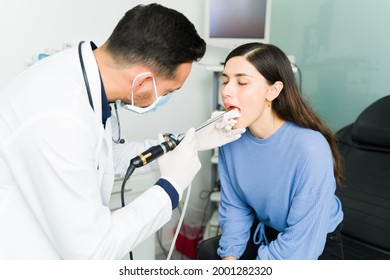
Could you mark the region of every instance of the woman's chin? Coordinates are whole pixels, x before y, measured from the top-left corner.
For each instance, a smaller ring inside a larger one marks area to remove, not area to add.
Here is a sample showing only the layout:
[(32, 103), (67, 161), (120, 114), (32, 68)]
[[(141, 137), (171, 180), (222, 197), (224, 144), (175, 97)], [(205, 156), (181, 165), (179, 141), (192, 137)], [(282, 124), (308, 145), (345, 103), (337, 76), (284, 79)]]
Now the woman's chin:
[(234, 129), (245, 128), (247, 127), (243, 124), (239, 122), (237, 122), (232, 128)]

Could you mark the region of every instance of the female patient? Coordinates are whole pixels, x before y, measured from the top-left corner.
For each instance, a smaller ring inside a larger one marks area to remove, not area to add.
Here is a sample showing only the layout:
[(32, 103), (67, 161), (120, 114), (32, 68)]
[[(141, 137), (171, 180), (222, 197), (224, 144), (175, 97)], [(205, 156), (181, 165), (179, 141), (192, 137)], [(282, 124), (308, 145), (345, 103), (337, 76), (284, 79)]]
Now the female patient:
[(304, 100), (298, 89), (288, 58), (280, 49), (273, 45), (257, 43), (250, 43), (236, 48), (227, 56), (222, 77), (223, 83), (221, 93), (223, 102), (227, 110), (238, 108), (242, 114), (234, 128), (244, 127), (248, 129), (240, 139), (220, 148), (219, 157), (219, 173), (221, 181), (221, 199), (219, 213), (222, 235), (217, 253), (223, 259), (241, 259), (245, 258), (262, 259), (343, 259), (342, 241), (340, 232), (343, 213), (339, 199), (335, 196), (336, 182), (342, 179), (342, 162), (332, 133), (324, 124)]

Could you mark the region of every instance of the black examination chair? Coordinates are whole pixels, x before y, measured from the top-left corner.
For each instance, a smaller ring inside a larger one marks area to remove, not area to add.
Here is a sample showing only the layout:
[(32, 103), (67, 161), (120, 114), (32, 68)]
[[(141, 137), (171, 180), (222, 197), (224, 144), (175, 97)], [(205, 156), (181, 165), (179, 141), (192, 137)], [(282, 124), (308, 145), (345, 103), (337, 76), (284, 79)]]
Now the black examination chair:
[(365, 109), (358, 117), (356, 121), (338, 131), (336, 135), (340, 141), (339, 145), (341, 153), (344, 159), (345, 179), (343, 186), (338, 186), (337, 194), (343, 204), (344, 218), (342, 232), (343, 236), (345, 259), (356, 260), (371, 260), (390, 259), (390, 95), (378, 100)]

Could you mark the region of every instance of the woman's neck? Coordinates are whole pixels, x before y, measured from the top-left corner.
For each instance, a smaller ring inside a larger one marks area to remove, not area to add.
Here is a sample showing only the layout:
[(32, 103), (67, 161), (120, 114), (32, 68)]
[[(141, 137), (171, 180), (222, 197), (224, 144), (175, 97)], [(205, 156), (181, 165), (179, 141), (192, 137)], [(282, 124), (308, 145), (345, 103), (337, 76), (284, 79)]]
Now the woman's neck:
[(252, 135), (260, 139), (265, 139), (271, 136), (284, 124), (285, 120), (282, 119), (274, 113), (272, 111), (272, 113), (254, 122), (248, 127)]

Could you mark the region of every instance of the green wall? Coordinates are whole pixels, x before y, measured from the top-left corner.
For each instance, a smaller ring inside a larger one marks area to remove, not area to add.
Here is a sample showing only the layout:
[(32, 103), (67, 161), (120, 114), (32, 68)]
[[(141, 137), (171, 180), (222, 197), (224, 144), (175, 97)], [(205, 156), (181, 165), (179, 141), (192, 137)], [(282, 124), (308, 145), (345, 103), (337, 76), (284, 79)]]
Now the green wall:
[(280, 47), (285, 53), (295, 56), (297, 64), (301, 70), (303, 81), (302, 85), (303, 93), (317, 112), (330, 126), (335, 131), (354, 121), (362, 110), (374, 101), (390, 93), (390, 0), (383, 0), (272, 0), (271, 43)]

